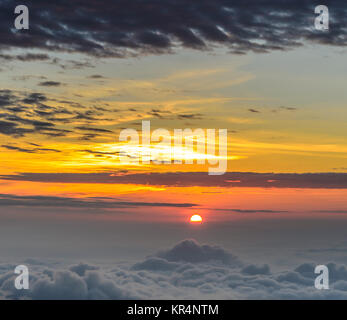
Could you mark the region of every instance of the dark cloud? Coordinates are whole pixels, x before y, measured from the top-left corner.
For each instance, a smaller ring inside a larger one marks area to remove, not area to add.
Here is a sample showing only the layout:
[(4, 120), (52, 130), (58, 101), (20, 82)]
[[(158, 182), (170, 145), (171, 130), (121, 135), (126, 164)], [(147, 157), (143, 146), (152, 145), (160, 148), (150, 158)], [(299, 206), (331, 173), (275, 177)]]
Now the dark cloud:
[(222, 248), (217, 246), (201, 245), (193, 239), (187, 239), (177, 244), (172, 248), (168, 250), (164, 251), (158, 253), (157, 256), (165, 259), (172, 262), (183, 262), (198, 263), (210, 261), (215, 261), (231, 265), (240, 265), (240, 261), (234, 256), (230, 253)]
[(7, 61), (11, 61), (16, 60), (24, 62), (33, 61), (43, 61), (48, 60), (51, 58), (46, 54), (40, 54), (26, 53), (28, 54), (14, 55), (4, 54), (0, 54), (0, 59), (6, 60)]
[(43, 118), (45, 118), (50, 121), (57, 122), (61, 122), (68, 123), (72, 120), (71, 117), (66, 117), (64, 118), (56, 117), (63, 114), (64, 115), (73, 115), (74, 113), (62, 107), (49, 107), (45, 105), (42, 104), (38, 106), (33, 110), (34, 113)]
[(41, 82), (37, 85), (41, 86), (52, 87), (57, 87), (62, 85), (62, 83), (61, 82), (53, 81), (43, 81), (45, 82)]
[[(72, 132), (71, 130), (54, 128), (44, 127), (46, 128), (39, 128), (35, 131), (37, 132), (44, 135), (52, 137), (62, 137), (67, 135), (67, 134)], [(53, 126), (55, 125), (53, 124), (52, 124)]]
[(0, 90), (0, 107), (3, 107), (11, 105), (15, 103), (16, 103), (17, 99), (16, 97), (11, 90)]
[(244, 209), (222, 209), (218, 208), (220, 209), (214, 209), (217, 211), (231, 212), (242, 213), (284, 213), (289, 211), (273, 210), (255, 209), (254, 210)]
[(109, 110), (103, 107), (94, 106), (94, 109), (100, 111), (106, 112), (111, 111), (115, 111), (115, 112), (120, 110), (115, 109), (111, 110)]
[(108, 156), (109, 155), (118, 155), (119, 153), (118, 151), (114, 152), (106, 152), (96, 151), (85, 149), (86, 150), (81, 150), (81, 152), (84, 152), (96, 155)]
[(37, 148), (31, 149), (23, 148), (15, 146), (9, 145), (2, 145), (2, 147), (8, 149), (8, 150), (12, 150), (20, 152), (31, 153), (51, 152), (61, 152), (60, 150), (49, 148)]
[(90, 76), (87, 78), (94, 79), (105, 79), (105, 77), (101, 75), (97, 74), (95, 74)]
[[(161, 110), (156, 108), (152, 108), (151, 111), (148, 111), (147, 114), (155, 118), (159, 119), (174, 120), (175, 118), (171, 111), (167, 110)], [(201, 119), (202, 117), (203, 116), (199, 114), (193, 115), (195, 114), (190, 114), (186, 115), (177, 115), (176, 118), (181, 119)]]
[[(1, 115), (6, 121), (0, 121), (0, 133), (8, 135), (19, 136), (23, 136), (27, 133), (38, 133), (49, 136), (64, 136), (71, 131), (70, 130), (57, 128), (53, 122), (43, 121), (35, 119), (27, 118), (14, 114), (7, 114), (5, 113)], [(28, 129), (18, 127), (19, 124), (32, 126), (32, 128)]]
[(2, 145), (2, 147), (7, 149), (9, 150), (13, 150), (21, 152), (29, 153), (33, 153), (35, 152), (34, 149), (27, 149), (14, 146), (8, 145)]
[(113, 131), (105, 129), (100, 128), (96, 128), (90, 127), (78, 126), (80, 127), (76, 127), (74, 128), (82, 131), (88, 131), (104, 133), (113, 133)]
[(248, 109), (249, 112), (255, 113), (259, 113), (261, 112), (255, 109), (249, 108), (251, 109)]
[(79, 199), (75, 198), (48, 196), (20, 196), (8, 194), (0, 194), (0, 206), (14, 206), (37, 207), (56, 207), (79, 208), (99, 208), (99, 209), (116, 208), (148, 207), (194, 207), (198, 205), (191, 203), (176, 203), (154, 202), (121, 201), (117, 201), (113, 199), (97, 198), (83, 198)]
[(19, 127), (16, 123), (7, 121), (4, 121), (0, 120), (0, 133), (3, 134), (12, 136), (17, 137), (21, 137), (25, 135), (27, 133), (32, 133), (33, 131), (32, 129), (22, 128), (24, 127)]
[(17, 122), (22, 124), (31, 125), (35, 127), (36, 128), (44, 128), (46, 129), (50, 127), (54, 127), (54, 124), (50, 122), (37, 120), (35, 119), (30, 119), (11, 114), (4, 114), (1, 116), (7, 120)]
[[(14, 175), (0, 175), (0, 179), (7, 180), (29, 181), (50, 182), (75, 183), (138, 184), (149, 185), (172, 186), (188, 187), (195, 186), (218, 187), (253, 187), (276, 188), (330, 188), (343, 189), (347, 188), (347, 173), (305, 173), (301, 174), (293, 173), (263, 173), (241, 172), (228, 172), (220, 176), (206, 176), (206, 172), (188, 172), (146, 173), (127, 173), (118, 174), (114, 172), (104, 172), (102, 173), (22, 173)], [(225, 209), (228, 210), (240, 210), (238, 209)]]
[(7, 107), (6, 110), (9, 111), (16, 113), (24, 112), (27, 111), (27, 108), (23, 106), (19, 106), (17, 107)]
[(95, 134), (94, 134), (88, 133), (90, 134), (85, 134), (78, 139), (85, 141), (88, 141), (100, 136), (101, 135)]
[(44, 94), (40, 93), (30, 93), (27, 97), (22, 100), (23, 103), (28, 104), (36, 104), (41, 103), (47, 101), (47, 97)]
[(36, 153), (38, 151), (42, 151), (46, 152), (44, 151), (51, 152), (61, 152), (60, 150), (49, 148), (37, 148), (35, 149)]
[(199, 113), (195, 114), (181, 114), (177, 115), (177, 118), (183, 120), (198, 120), (202, 119), (203, 115)]
[(94, 110), (89, 110), (82, 112), (76, 111), (75, 114), (76, 114), (74, 118), (74, 119), (83, 120), (95, 121), (99, 119), (95, 116), (97, 116), (101, 115), (101, 113)]
[(205, 0), (195, 1), (177, 0), (149, 1), (135, 0), (130, 2), (125, 0), (75, 1), (67, 7), (64, 0), (49, 2), (41, 0), (34, 1), (26, 1), (26, 5), (30, 8), (31, 21), (29, 30), (13, 31), (9, 26), (13, 25), (13, 3), (9, 1), (2, 1), (0, 7), (0, 27), (1, 49), (25, 48), (69, 52), (77, 52), (97, 56), (127, 57), (143, 54), (155, 54), (171, 52), (179, 46), (201, 50), (206, 50), (219, 46), (225, 46), (231, 53), (242, 54), (249, 52), (268, 52), (274, 50), (285, 50), (299, 46), (308, 41), (323, 44), (337, 46), (347, 46), (346, 27), (346, 5), (344, 0), (327, 0), (324, 4), (330, 7), (330, 32), (314, 31), (314, 10), (317, 2), (296, 0), (290, 1), (268, 1), (250, 0), (246, 3), (242, 0)]
[[(97, 133), (112, 133), (111, 130), (86, 126), (90, 121), (94, 121), (102, 120), (103, 114), (108, 110), (102, 107), (94, 106), (88, 108), (72, 101), (62, 100), (58, 100), (39, 92), (34, 92), (30, 93), (10, 90), (0, 90), (0, 107), (3, 112), (0, 115), (1, 120), (0, 125), (0, 133), (2, 134), (20, 137), (30, 133), (35, 133), (53, 137), (62, 137), (67, 135), (73, 131), (68, 128), (61, 128), (60, 125), (76, 122), (81, 123), (86, 125), (80, 125), (77, 129), (90, 132), (83, 135), (81, 139), (88, 140), (97, 137)], [(45, 81), (39, 84), (43, 86), (54, 87), (64, 84), (54, 81)], [(64, 106), (51, 106), (51, 102), (68, 105), (69, 109)]]

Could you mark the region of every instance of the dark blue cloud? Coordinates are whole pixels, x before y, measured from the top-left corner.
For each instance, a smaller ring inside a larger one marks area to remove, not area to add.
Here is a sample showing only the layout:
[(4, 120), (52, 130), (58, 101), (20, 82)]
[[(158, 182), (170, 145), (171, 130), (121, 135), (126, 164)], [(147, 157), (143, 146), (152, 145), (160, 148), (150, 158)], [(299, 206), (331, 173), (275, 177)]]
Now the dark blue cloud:
[[(146, 54), (157, 54), (171, 52), (179, 46), (199, 50), (209, 50), (216, 46), (224, 46), (234, 53), (241, 54), (249, 52), (268, 52), (274, 50), (284, 50), (299, 46), (307, 41), (343, 47), (347, 44), (346, 27), (346, 2), (342, 0), (328, 0), (323, 3), (331, 8), (330, 32), (314, 31), (314, 9), (318, 2), (306, 0), (279, 1), (275, 0), (201, 0), (197, 1), (187, 0), (125, 0), (75, 1), (71, 2), (64, 0), (50, 1), (38, 0), (25, 2), (30, 11), (30, 29), (13, 32), (14, 6), (23, 2), (9, 0), (0, 2), (0, 50), (17, 48), (28, 49), (40, 49), (54, 51), (83, 53), (96, 56), (113, 57), (125, 57)], [(43, 56), (36, 59), (47, 59)]]

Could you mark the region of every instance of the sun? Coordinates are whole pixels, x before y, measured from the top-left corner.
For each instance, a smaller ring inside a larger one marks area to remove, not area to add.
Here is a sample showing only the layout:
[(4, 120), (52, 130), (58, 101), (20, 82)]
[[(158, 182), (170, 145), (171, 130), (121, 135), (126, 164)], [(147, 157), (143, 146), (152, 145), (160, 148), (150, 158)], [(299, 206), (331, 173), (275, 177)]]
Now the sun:
[(201, 216), (197, 214), (193, 215), (192, 215), (190, 219), (190, 222), (193, 223), (202, 223), (202, 219), (203, 220)]

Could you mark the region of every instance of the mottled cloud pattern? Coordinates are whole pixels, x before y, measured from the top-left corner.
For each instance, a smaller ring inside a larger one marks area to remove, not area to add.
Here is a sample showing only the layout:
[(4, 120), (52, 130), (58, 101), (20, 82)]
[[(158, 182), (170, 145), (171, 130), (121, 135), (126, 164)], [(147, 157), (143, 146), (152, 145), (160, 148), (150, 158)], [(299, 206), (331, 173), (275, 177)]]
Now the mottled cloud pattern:
[(328, 264), (330, 279), (330, 290), (317, 290), (314, 286), (314, 263), (304, 263), (293, 269), (274, 272), (269, 265), (256, 265), (243, 262), (223, 248), (214, 246), (200, 244), (194, 240), (190, 239), (181, 242), (175, 246), (137, 263), (119, 264), (101, 267), (86, 263), (79, 263), (63, 269), (56, 267), (54, 263), (46, 264), (31, 259), (26, 261), (32, 270), (31, 277), (31, 286), (29, 290), (15, 290), (13, 284), (14, 276), (12, 271), (15, 265), (0, 265), (0, 298), (5, 299), (21, 298), (42, 299), (190, 299), (319, 299), (347, 299), (347, 269), (344, 265)]
[[(65, 52), (75, 52), (102, 57), (126, 57), (144, 54), (156, 54), (172, 52), (178, 47), (192, 48), (199, 50), (208, 50), (218, 45), (226, 47), (234, 54), (243, 54), (249, 52), (266, 52), (276, 50), (284, 50), (302, 45), (306, 41), (344, 47), (347, 43), (346, 28), (346, 8), (344, 0), (324, 1), (326, 5), (334, 7), (331, 17), (332, 34), (314, 31), (314, 9), (317, 3), (299, 0), (289, 1), (269, 1), (249, 0), (246, 5), (243, 0), (201, 0), (197, 1), (175, 0), (134, 0), (130, 2), (125, 0), (77, 1), (67, 3), (63, 0), (51, 2), (40, 0), (24, 2), (30, 8), (31, 20), (30, 29), (25, 32), (16, 32), (12, 29), (13, 23), (13, 9), (16, 1), (1, 1), (0, 10), (0, 36), (2, 40), (0, 49), (26, 48)], [(6, 60), (12, 59), (5, 55)]]

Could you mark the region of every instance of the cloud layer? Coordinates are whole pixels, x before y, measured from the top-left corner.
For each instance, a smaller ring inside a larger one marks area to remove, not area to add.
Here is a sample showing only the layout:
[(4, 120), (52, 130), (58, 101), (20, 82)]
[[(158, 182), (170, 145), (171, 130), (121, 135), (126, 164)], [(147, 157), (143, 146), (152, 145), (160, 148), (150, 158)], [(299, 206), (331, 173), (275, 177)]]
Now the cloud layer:
[(293, 173), (265, 173), (243, 172), (228, 172), (223, 175), (217, 176), (210, 176), (206, 180), (206, 172), (182, 172), (150, 173), (129, 173), (124, 172), (84, 173), (22, 173), (14, 175), (0, 175), (0, 179), (5, 180), (21, 181), (44, 182), (75, 183), (94, 183), (117, 184), (135, 184), (148, 185), (189, 187), (194, 186), (219, 187), (252, 187), (275, 188), (330, 188), (343, 189), (347, 188), (347, 173), (305, 173), (301, 174)]
[[(61, 0), (50, 2), (39, 0), (25, 2), (30, 11), (30, 29), (18, 31), (12, 29), (14, 14), (14, 1), (1, 1), (0, 10), (0, 36), (2, 40), (0, 49), (27, 48), (66, 52), (75, 52), (104, 57), (124, 57), (142, 54), (157, 54), (171, 52), (179, 46), (201, 50), (208, 50), (217, 45), (226, 46), (232, 53), (243, 54), (250, 51), (257, 52), (266, 52), (274, 50), (284, 50), (299, 46), (307, 40), (319, 43), (345, 47), (347, 43), (345, 15), (347, 9), (343, 0), (325, 1), (325, 4), (333, 8), (330, 21), (332, 32), (326, 33), (314, 30), (314, 9), (317, 4), (311, 1), (296, 0), (292, 1), (269, 1), (249, 0), (246, 5), (243, 0), (188, 1), (184, 0), (134, 0), (130, 2), (125, 0), (76, 1), (72, 3)], [(37, 58), (46, 59), (42, 56)]]
[(76, 208), (102, 208), (100, 209), (115, 208), (149, 207), (193, 207), (197, 204), (189, 203), (176, 203), (154, 202), (121, 201), (117, 201), (116, 199), (104, 197), (82, 198), (74, 198), (54, 196), (21, 196), (6, 194), (0, 194), (0, 206), (14, 206), (37, 207), (53, 207)]
[(14, 276), (12, 271), (15, 265), (4, 264), (0, 266), (0, 298), (5, 299), (23, 298), (40, 299), (347, 299), (347, 269), (344, 265), (328, 264), (330, 279), (330, 290), (317, 290), (314, 286), (314, 280), (317, 275), (314, 272), (315, 265), (311, 263), (304, 263), (292, 270), (273, 272), (269, 265), (246, 264), (223, 248), (214, 246), (200, 244), (194, 240), (184, 240), (171, 248), (160, 252), (137, 263), (117, 264), (101, 267), (85, 263), (76, 264), (64, 269), (58, 268), (53, 264), (44, 264), (32, 259), (26, 261), (31, 271), (29, 290), (15, 290), (13, 284)]

